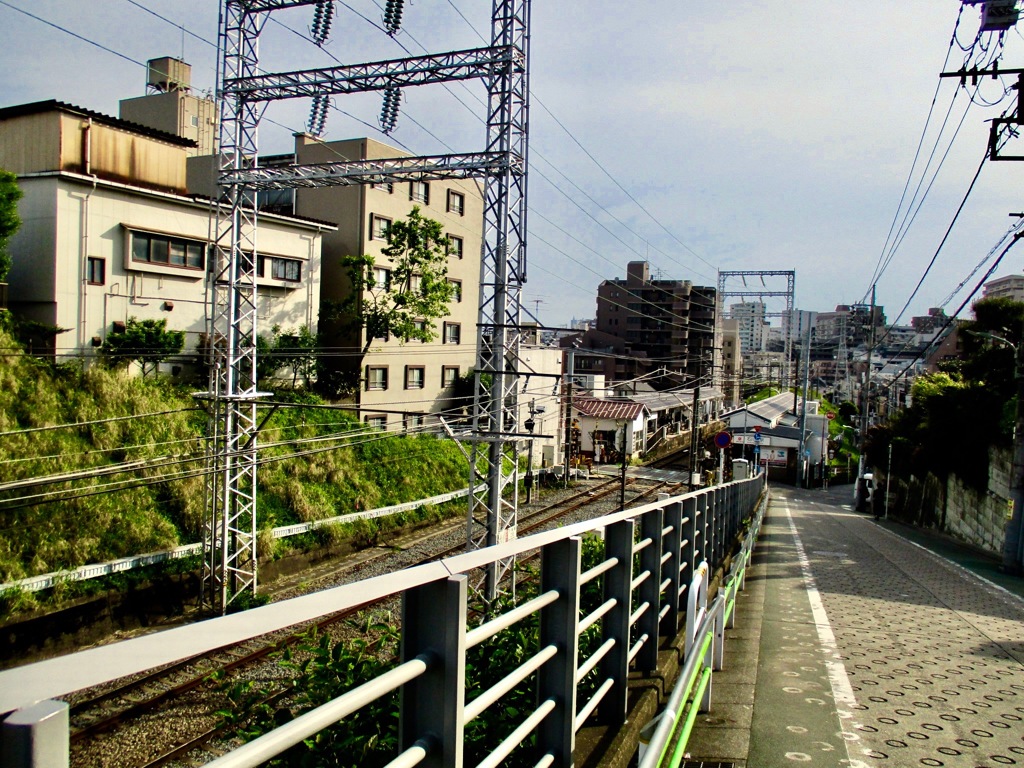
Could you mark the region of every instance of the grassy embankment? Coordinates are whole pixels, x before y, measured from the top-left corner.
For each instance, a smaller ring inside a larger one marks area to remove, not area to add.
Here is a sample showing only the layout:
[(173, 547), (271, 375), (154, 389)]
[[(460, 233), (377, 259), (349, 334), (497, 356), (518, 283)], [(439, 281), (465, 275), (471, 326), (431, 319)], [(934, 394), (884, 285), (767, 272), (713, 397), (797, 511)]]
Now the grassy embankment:
[[(122, 557), (152, 552), (200, 540), (204, 510), (202, 478), (205, 416), (191, 395), (193, 390), (178, 388), (161, 379), (140, 379), (96, 365), (83, 373), (77, 366), (53, 366), (23, 353), (9, 333), (0, 328), (0, 345), (8, 351), (0, 359), (0, 484), (84, 472), (86, 476), (0, 491), (0, 583)], [(437, 495), (466, 485), (466, 462), (453, 443), (430, 436), (390, 437), (367, 431), (348, 414), (335, 410), (292, 407), (278, 409), (262, 431), (258, 488), (257, 523), (259, 530)], [(439, 514), (437, 510), (421, 510), (392, 519), (326, 528), (303, 543), (355, 536), (372, 540), (385, 527)], [(95, 472), (125, 462), (146, 461), (146, 466), (125, 473), (95, 476)], [(265, 533), (260, 538), (260, 555), (271, 557), (281, 554)], [(314, 397), (291, 397), (295, 401), (319, 403)], [(295, 545), (293, 540), (277, 541), (278, 548)], [(33, 602), (29, 595), (21, 595), (18, 603)]]

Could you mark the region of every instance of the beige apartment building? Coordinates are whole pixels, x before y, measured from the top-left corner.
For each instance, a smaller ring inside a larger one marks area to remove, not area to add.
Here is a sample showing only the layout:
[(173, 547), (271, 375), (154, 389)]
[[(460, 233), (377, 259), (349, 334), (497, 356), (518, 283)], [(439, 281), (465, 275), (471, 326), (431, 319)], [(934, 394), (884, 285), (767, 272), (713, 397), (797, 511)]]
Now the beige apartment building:
[[(387, 229), (393, 221), (406, 218), (415, 205), (425, 217), (441, 222), (448, 237), (448, 278), (457, 288), (447, 316), (434, 322), (435, 341), (403, 343), (396, 339), (375, 339), (364, 356), (365, 330), (356, 333), (324, 325), (329, 334), (322, 340), (327, 362), (358, 382), (356, 401), (365, 422), (390, 430), (426, 426), (426, 414), (436, 413), (452, 406), (456, 380), (475, 366), (483, 215), (483, 198), (480, 185), (474, 180), (408, 182), (296, 190), (293, 210), (301, 216), (337, 222), (337, 230), (324, 235), (321, 296), (325, 306), (343, 299), (352, 288), (340, 261), (346, 255), (373, 255), (381, 283), (388, 279), (389, 262), (381, 253), (387, 245)], [(302, 134), (296, 138), (295, 161), (300, 164), (408, 156), (404, 152), (369, 138), (327, 142)]]
[[(186, 184), (186, 157), (195, 145), (191, 140), (53, 100), (0, 109), (0, 166), (14, 172), (25, 195), (18, 206), (23, 223), (10, 245), (14, 265), (8, 279), (10, 310), (23, 317), (67, 330), (57, 335), (51, 352), (58, 358), (78, 357), (87, 360), (96, 355), (110, 330), (128, 319), (167, 319), (167, 328), (187, 332), (183, 354), (163, 367), (168, 373), (187, 373), (206, 327), (206, 297), (211, 255), (211, 202), (190, 194)], [(317, 326), (322, 238), (333, 226), (270, 213), (260, 217), (257, 241), (260, 275), (258, 282), (258, 328)]]

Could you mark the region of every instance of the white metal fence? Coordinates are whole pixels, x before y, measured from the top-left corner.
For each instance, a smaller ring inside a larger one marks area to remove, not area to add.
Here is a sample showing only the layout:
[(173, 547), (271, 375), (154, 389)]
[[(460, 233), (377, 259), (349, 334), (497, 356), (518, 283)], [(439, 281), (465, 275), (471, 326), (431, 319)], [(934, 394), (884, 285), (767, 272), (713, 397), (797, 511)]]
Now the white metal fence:
[[(14, 712), (3, 724), (1, 764), (15, 768), (63, 768), (67, 765), (68, 709), (56, 697), (387, 596), (402, 595), (401, 658), (393, 669), (212, 762), (209, 766), (239, 768), (259, 765), (383, 696), (399, 691), (400, 746), (389, 766), (463, 766), (464, 729), (514, 688), (530, 678), (536, 690), (536, 705), (477, 767), (497, 766), (522, 743), (530, 741), (539, 766), (571, 766), (578, 730), (587, 722), (620, 726), (626, 718), (629, 672), (655, 672), (662, 638), (687, 630), (686, 656), (675, 695), (643, 765), (647, 768), (665, 759), (670, 742), (684, 743), (696, 710), (710, 703), (710, 670), (721, 663), (722, 638), (760, 519), (758, 503), (766, 484), (762, 476), (660, 500), (655, 503), (422, 566), (252, 610), (0, 673), (0, 712)], [(534, 551), (540, 554), (540, 585), (536, 596), (474, 628), (468, 628), (469, 574), (491, 562)], [(540, 618), (538, 648), (487, 690), (466, 690), (466, 651), (536, 614)], [(582, 571), (581, 537), (594, 531), (604, 536), (603, 560)], [(734, 565), (714, 603), (707, 605), (708, 575), (732, 554)], [(581, 617), (581, 588), (601, 578), (601, 604)], [(578, 658), (580, 634), (597, 625), (601, 642), (589, 658)], [(596, 674), (596, 682), (581, 696), (579, 682)], [(752, 529), (736, 553), (745, 520)]]
[[(82, 581), (108, 576), (160, 563), (202, 554), (202, 543), (197, 543), (180, 546), (167, 550), (122, 558), (101, 563), (91, 564), (68, 570), (49, 573), (0, 584), (0, 593), (10, 590), (33, 592), (52, 588), (60, 584)], [(468, 496), (468, 488), (427, 498), (385, 507), (340, 515), (322, 519), (277, 527), (270, 531), (274, 540), (310, 532), (326, 526), (389, 516), (427, 506), (435, 506)]]

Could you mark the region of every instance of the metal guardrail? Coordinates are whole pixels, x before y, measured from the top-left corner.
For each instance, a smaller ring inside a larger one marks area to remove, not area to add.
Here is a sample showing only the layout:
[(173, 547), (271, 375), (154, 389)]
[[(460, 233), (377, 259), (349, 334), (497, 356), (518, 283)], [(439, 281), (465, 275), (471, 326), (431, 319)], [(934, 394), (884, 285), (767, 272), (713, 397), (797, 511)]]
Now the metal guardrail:
[[(0, 584), (0, 593), (10, 590), (34, 592), (52, 588), (57, 585), (103, 577), (159, 563), (202, 554), (202, 543), (181, 546), (168, 550), (127, 557), (101, 563), (85, 565), (78, 568), (44, 574), (7, 583)], [(302, 534), (330, 525), (383, 517), (415, 509), (421, 506), (433, 506), (466, 497), (469, 493), (468, 488), (406, 503), (274, 528), (271, 532), (273, 538), (278, 539)]]
[[(686, 652), (683, 665), (664, 710), (655, 720), (658, 724), (638, 763), (638, 768), (678, 768), (685, 756), (686, 747), (698, 713), (711, 709), (711, 683), (713, 672), (722, 669), (724, 658), (724, 629), (734, 627), (736, 595), (744, 588), (746, 572), (754, 546), (758, 538), (764, 509), (764, 504), (753, 516), (742, 546), (737, 555), (717, 597), (709, 609), (706, 604), (706, 574), (698, 574), (690, 591), (687, 616)], [(670, 756), (669, 748), (675, 742)]]
[[(397, 667), (208, 764), (213, 768), (255, 767), (388, 693), (400, 690), (400, 747), (390, 766), (463, 766), (463, 729), (526, 679), (534, 676), (538, 703), (478, 767), (497, 766), (528, 737), (533, 737), (543, 766), (571, 766), (578, 730), (588, 721), (620, 726), (626, 719), (629, 673), (656, 672), (660, 639), (686, 629), (689, 640), (680, 689), (694, 686), (703, 705), (708, 704), (710, 668), (720, 656), (728, 600), (738, 586), (736, 565), (720, 597), (707, 608), (707, 577), (732, 552), (744, 520), (754, 516), (766, 481), (760, 476), (674, 497), (664, 497), (651, 504), (429, 564), (209, 621), (0, 672), (0, 713), (16, 710), (0, 731), (1, 763), (12, 768), (65, 768), (68, 738), (67, 709), (55, 697), (174, 661), (385, 596), (402, 595), (401, 657)], [(469, 573), (494, 561), (533, 551), (541, 553), (539, 595), (469, 631), (467, 625)], [(539, 616), (539, 649), (487, 690), (466, 690), (466, 651), (535, 614)], [(581, 536), (601, 532), (605, 543), (604, 560), (583, 573), (581, 569)], [(603, 584), (602, 603), (588, 615), (580, 618), (581, 587), (600, 577)], [(599, 624), (601, 644), (588, 659), (578, 658), (579, 635)], [(585, 701), (578, 697), (578, 684), (596, 672), (594, 691)], [(34, 755), (31, 746), (47, 744), (50, 753)], [(739, 559), (744, 561), (753, 540), (749, 534)], [(63, 745), (62, 756), (53, 757), (53, 744)]]

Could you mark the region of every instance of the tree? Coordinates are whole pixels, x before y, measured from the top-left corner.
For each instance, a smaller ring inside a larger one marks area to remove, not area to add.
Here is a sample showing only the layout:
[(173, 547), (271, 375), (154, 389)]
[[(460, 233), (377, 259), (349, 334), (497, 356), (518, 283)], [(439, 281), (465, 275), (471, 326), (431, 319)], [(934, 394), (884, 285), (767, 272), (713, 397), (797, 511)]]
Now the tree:
[(7, 250), (8, 241), (17, 231), (21, 224), (16, 205), (23, 195), (17, 184), (16, 176), (8, 171), (0, 170), (0, 281), (5, 281), (12, 265), (11, 257)]
[(273, 325), (269, 338), (261, 334), (257, 338), (257, 376), (260, 381), (271, 377), (283, 368), (290, 367), (292, 372), (292, 388), (296, 387), (300, 376), (307, 390), (312, 383), (316, 371), (317, 359), (317, 336), (306, 325), (302, 326), (296, 331), (283, 331), (280, 325)]
[(404, 343), (413, 340), (431, 342), (438, 336), (433, 321), (448, 314), (448, 307), (456, 289), (447, 279), (447, 238), (440, 223), (421, 215), (420, 207), (412, 207), (408, 220), (392, 222), (388, 231), (388, 245), (383, 250), (380, 266), (371, 255), (343, 257), (342, 261), (352, 285), (352, 293), (337, 305), (331, 317), (348, 329), (364, 329), (363, 354), (369, 351), (375, 339), (396, 338)]
[(124, 367), (134, 361), (139, 362), (144, 377), (148, 371), (155, 371), (161, 361), (172, 355), (180, 352), (184, 345), (185, 333), (181, 331), (166, 330), (166, 319), (156, 320), (139, 320), (133, 317), (128, 319), (123, 330), (115, 330), (109, 334), (100, 350), (110, 365)]

